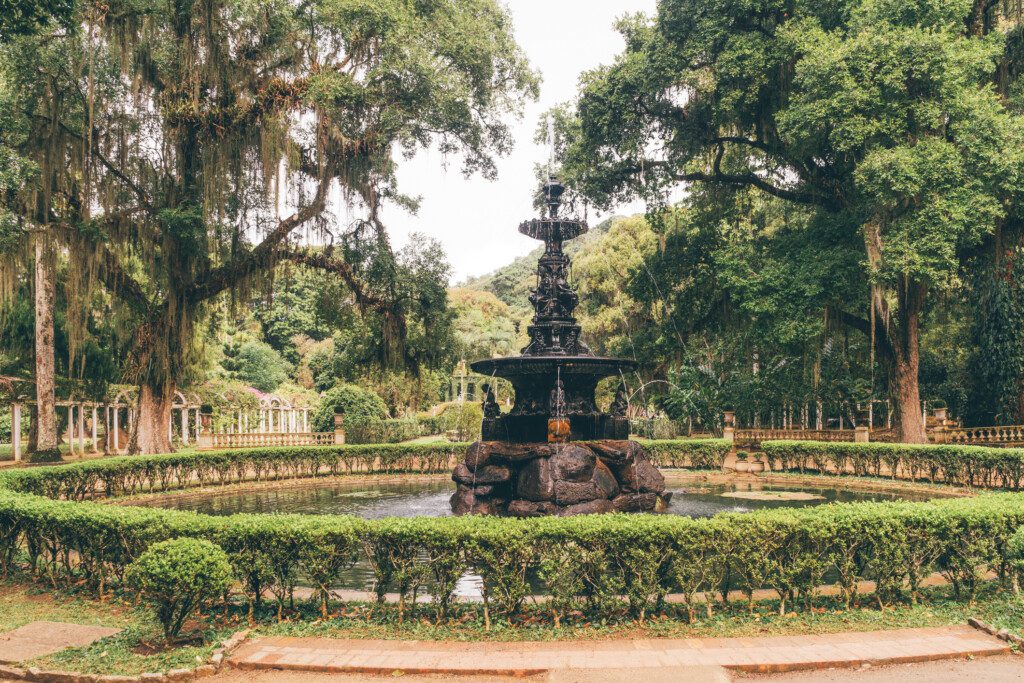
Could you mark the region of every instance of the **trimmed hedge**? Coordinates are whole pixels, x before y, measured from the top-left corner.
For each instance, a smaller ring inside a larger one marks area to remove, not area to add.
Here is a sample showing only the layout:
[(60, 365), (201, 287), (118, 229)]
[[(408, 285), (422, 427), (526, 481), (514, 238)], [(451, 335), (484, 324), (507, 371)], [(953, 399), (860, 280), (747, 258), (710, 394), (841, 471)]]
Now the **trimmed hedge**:
[(123, 580), (126, 568), (153, 543), (180, 537), (206, 539), (224, 548), (243, 592), (253, 606), (269, 590), (282, 610), (301, 575), (316, 588), (314, 603), (326, 612), (326, 592), (359, 557), (368, 561), (374, 572), (377, 592), (396, 591), (404, 598), (398, 609), (403, 612), (412, 595), (426, 591), (438, 598), (430, 604), (439, 620), (449, 615), (456, 582), (466, 571), (481, 575), (489, 615), (516, 615), (530, 592), (530, 577), (539, 576), (553, 597), (550, 607), (555, 618), (580, 610), (608, 617), (618, 612), (622, 595), (631, 614), (640, 618), (660, 608), (667, 593), (680, 593), (688, 610), (711, 609), (712, 604), (698, 599), (698, 592), (724, 596), (736, 590), (750, 597), (756, 589), (775, 589), (783, 604), (809, 608), (826, 573), (833, 572), (848, 604), (856, 603), (858, 581), (875, 580), (882, 605), (919, 595), (922, 580), (934, 570), (943, 572), (961, 597), (973, 597), (987, 569), (1009, 577), (1009, 540), (1024, 521), (1024, 497), (1010, 493), (922, 503), (862, 503), (720, 515), (709, 519), (646, 515), (608, 515), (523, 520), (481, 517), (364, 520), (345, 516), (268, 515), (211, 516), (179, 511), (52, 500), (7, 491), (0, 494), (0, 558), (5, 572), (19, 547), (26, 550), (29, 568), (47, 582), (85, 582), (98, 588)]
[(685, 467), (693, 469), (705, 469), (720, 470), (732, 446), (730, 442), (723, 439), (676, 439), (672, 440), (655, 440), (642, 442), (652, 462), (658, 467)]
[(976, 446), (796, 441), (765, 441), (761, 447), (773, 470), (814, 471), (836, 474), (850, 473), (861, 476), (885, 476), (934, 482), (940, 481), (952, 485), (991, 488), (1002, 488), (1019, 491), (1024, 480), (1024, 448), (997, 448)]
[[(439, 442), (422, 444), (380, 444), (223, 450), (141, 456), (120, 456), (45, 468), (18, 469), (0, 473), (0, 487), (57, 499), (83, 500), (95, 497), (115, 497), (200, 486), (362, 473), (388, 474), (403, 473), (448, 473), (463, 459), (470, 444)], [(724, 440), (645, 441), (645, 446), (656, 465), (663, 466), (720, 469), (730, 446)]]
[[(266, 478), (331, 470), (349, 471), (349, 461), (388, 471), (424, 471), (466, 447), (454, 444), (445, 451), (436, 446), (281, 449), (108, 459), (63, 466), (10, 472), (0, 475), (0, 571), (20, 561), (42, 581), (91, 585), (102, 593), (107, 585), (123, 583), (127, 567), (155, 543), (181, 537), (207, 540), (224, 548), (241, 591), (254, 609), (266, 592), (273, 596), (280, 614), (288, 603), (299, 580), (314, 587), (313, 603), (326, 615), (328, 590), (360, 559), (372, 568), (377, 593), (398, 592), (400, 619), (423, 591), (434, 596), (428, 608), (439, 621), (450, 616), (457, 580), (469, 571), (483, 577), (485, 619), (514, 617), (538, 580), (552, 597), (545, 605), (555, 623), (578, 611), (606, 619), (627, 612), (638, 619), (663, 608), (666, 594), (678, 592), (691, 615), (738, 591), (752, 599), (755, 589), (775, 590), (782, 610), (814, 606), (816, 587), (833, 575), (847, 604), (856, 604), (859, 581), (874, 580), (880, 605), (920, 597), (921, 582), (933, 571), (943, 572), (959, 596), (971, 600), (988, 569), (1006, 579), (1015, 578), (1018, 549), (1010, 540), (1024, 521), (1024, 496), (1004, 493), (918, 503), (857, 503), (720, 515), (706, 520), (667, 515), (605, 515), (524, 520), (488, 517), (372, 519), (330, 515), (241, 515), (218, 517), (167, 509), (113, 506), (81, 500), (85, 495), (167, 489), (196, 482), (201, 470), (213, 481), (233, 481), (259, 472)], [(720, 445), (686, 442), (695, 461), (719, 456)], [(672, 457), (670, 445), (654, 444), (661, 457)], [(72, 500), (53, 500), (36, 494), (64, 496)]]

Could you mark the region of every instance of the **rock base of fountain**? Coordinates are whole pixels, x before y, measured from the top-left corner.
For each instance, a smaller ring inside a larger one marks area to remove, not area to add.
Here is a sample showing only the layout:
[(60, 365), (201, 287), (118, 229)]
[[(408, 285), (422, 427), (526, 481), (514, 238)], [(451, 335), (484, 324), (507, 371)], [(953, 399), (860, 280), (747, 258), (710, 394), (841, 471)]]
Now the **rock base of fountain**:
[(503, 515), (521, 517), (586, 514), (612, 512), (661, 512), (667, 507), (671, 494), (665, 492), (664, 477), (650, 461), (644, 448), (638, 442), (623, 440), (603, 440), (560, 444), (538, 443), (513, 443), (498, 441), (478, 441), (471, 445), (463, 462), (455, 468), (452, 477), (459, 487), (450, 500), (455, 515), (470, 514)]

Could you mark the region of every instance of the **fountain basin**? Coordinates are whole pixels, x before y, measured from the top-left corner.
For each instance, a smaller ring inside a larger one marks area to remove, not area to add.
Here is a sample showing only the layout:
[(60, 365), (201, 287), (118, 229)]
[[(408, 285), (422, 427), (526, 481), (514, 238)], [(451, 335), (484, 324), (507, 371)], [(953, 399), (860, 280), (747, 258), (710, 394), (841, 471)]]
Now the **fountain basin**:
[(564, 384), (566, 406), (564, 415), (570, 422), (569, 441), (604, 439), (625, 440), (629, 435), (629, 424), (625, 417), (601, 413), (596, 405), (594, 396), (597, 383), (605, 377), (620, 376), (635, 369), (636, 362), (621, 359), (595, 356), (567, 355), (544, 355), (497, 358), (478, 361), (471, 364), (473, 371), (484, 375), (501, 377), (511, 382), (515, 390), (515, 403), (509, 413), (484, 422), (482, 436), (483, 441), (506, 441), (518, 443), (541, 442), (547, 440), (548, 420), (553, 417), (550, 410), (550, 395), (555, 378), (560, 378)]

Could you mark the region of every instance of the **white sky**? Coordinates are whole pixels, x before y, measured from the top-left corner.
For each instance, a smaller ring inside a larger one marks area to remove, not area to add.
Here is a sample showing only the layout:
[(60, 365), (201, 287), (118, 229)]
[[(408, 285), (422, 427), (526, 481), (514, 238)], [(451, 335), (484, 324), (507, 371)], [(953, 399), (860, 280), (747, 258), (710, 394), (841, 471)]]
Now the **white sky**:
[[(381, 213), (396, 249), (406, 244), (410, 233), (417, 232), (432, 236), (442, 242), (453, 268), (452, 283), (493, 270), (532, 250), (539, 243), (517, 232), (519, 222), (535, 215), (530, 196), (534, 188), (533, 164), (545, 161), (548, 151), (532, 142), (540, 115), (551, 107), (574, 97), (580, 73), (602, 64), (608, 64), (625, 46), (613, 26), (615, 19), (627, 13), (640, 11), (654, 15), (657, 0), (509, 0), (508, 6), (513, 17), (517, 41), (542, 78), (540, 99), (524, 108), (523, 118), (512, 126), (516, 147), (510, 155), (497, 160), (498, 180), (491, 182), (477, 176), (467, 179), (462, 176), (460, 159), (449, 159), (448, 168), (443, 167), (445, 159), (434, 150), (422, 152), (413, 159), (399, 162), (399, 191), (422, 198), (418, 214), (412, 215), (397, 207), (387, 205)], [(633, 213), (644, 210), (642, 205), (620, 206), (615, 213)], [(604, 217), (591, 211), (588, 217), (592, 226)]]

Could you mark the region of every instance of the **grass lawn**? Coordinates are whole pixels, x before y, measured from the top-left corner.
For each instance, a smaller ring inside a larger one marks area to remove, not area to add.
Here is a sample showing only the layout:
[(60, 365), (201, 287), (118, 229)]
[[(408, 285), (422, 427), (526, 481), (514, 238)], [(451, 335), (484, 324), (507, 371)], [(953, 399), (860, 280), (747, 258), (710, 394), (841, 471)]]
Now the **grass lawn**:
[[(395, 608), (360, 604), (332, 605), (332, 615), (323, 620), (316, 609), (300, 603), (296, 611), (286, 611), (284, 622), (277, 622), (274, 609), (268, 604), (258, 615), (254, 635), (284, 635), (359, 639), (480, 640), (508, 641), (527, 640), (713, 637), (740, 637), (830, 633), (964, 624), (970, 615), (1019, 634), (1024, 628), (1024, 600), (989, 582), (972, 608), (951, 599), (948, 588), (931, 589), (928, 603), (880, 610), (873, 606), (847, 610), (823, 598), (813, 611), (778, 615), (777, 602), (759, 602), (751, 614), (741, 602), (687, 624), (685, 613), (671, 606), (668, 613), (639, 624), (622, 615), (614, 622), (592, 621), (578, 613), (560, 628), (554, 628), (543, 605), (528, 605), (514, 626), (498, 618), (485, 630), (479, 605), (460, 605), (455, 616), (444, 624), (434, 624), (429, 605), (420, 605), (415, 615), (406, 614), (400, 623)], [(41, 668), (90, 673), (135, 673), (188, 667), (206, 659), (221, 640), (247, 625), (245, 609), (240, 603), (214, 606), (203, 620), (187, 625), (185, 631), (201, 632), (203, 642), (154, 653), (151, 647), (163, 643), (160, 628), (148, 608), (116, 596), (100, 603), (87, 590), (46, 590), (17, 577), (0, 582), (0, 633), (38, 619), (119, 627), (125, 631), (87, 647), (70, 649), (27, 663)], [(863, 596), (864, 605), (871, 602), (870, 596)]]

